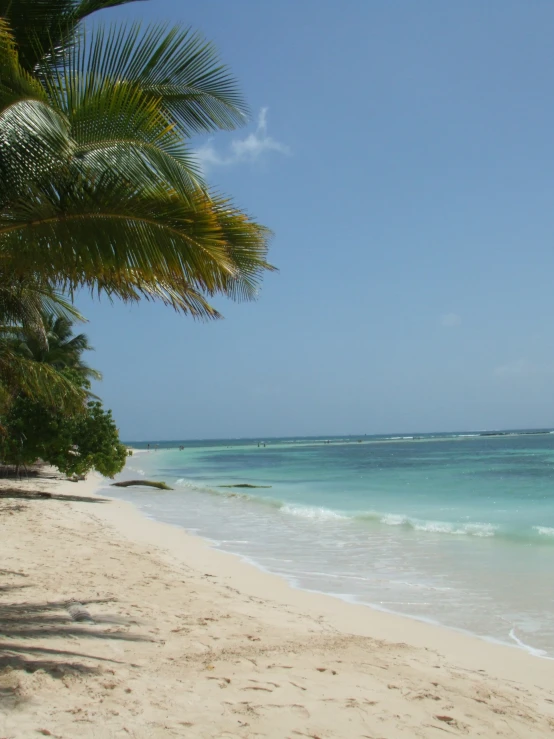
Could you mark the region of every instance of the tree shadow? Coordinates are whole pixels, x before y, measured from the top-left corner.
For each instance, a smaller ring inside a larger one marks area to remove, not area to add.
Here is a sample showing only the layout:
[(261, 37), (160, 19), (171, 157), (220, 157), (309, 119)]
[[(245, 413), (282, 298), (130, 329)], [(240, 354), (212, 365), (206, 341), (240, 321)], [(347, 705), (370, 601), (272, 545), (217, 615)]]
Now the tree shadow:
[[(4, 593), (16, 590), (20, 590), (29, 587), (29, 585), (24, 583), (16, 584), (0, 584), (0, 595)], [(29, 576), (21, 572), (3, 569), (0, 569), (0, 577), (18, 577), (25, 578)]]
[(10, 465), (0, 464), (0, 478), (9, 479), (15, 479), (20, 480), (24, 478), (28, 478), (47, 477), (52, 479), (55, 477), (55, 473), (49, 471), (44, 465), (39, 462), (34, 464), (25, 466)]
[(0, 490), (0, 499), (43, 500), (56, 500), (77, 502), (98, 503), (103, 503), (110, 502), (109, 499), (97, 497), (57, 494), (45, 491), (31, 490), (27, 490), (16, 488), (4, 488)]
[(0, 594), (5, 593), (11, 591), (24, 589), (29, 587), (29, 585), (23, 584), (11, 584), (7, 585), (3, 584), (4, 585), (0, 585)]
[(0, 568), (0, 576), (10, 576), (28, 577), (28, 575), (19, 571), (8, 570)]
[[(121, 642), (153, 642), (150, 637), (129, 631), (137, 622), (132, 619), (116, 616), (103, 615), (99, 606), (117, 602), (113, 599), (82, 599), (81, 603), (87, 611), (92, 606), (91, 621), (74, 621), (68, 609), (74, 601), (32, 602), (24, 603), (0, 603), (0, 633), (2, 637), (0, 644), (0, 708), (16, 707), (22, 700), (19, 690), (18, 671), (30, 673), (42, 670), (54, 678), (61, 679), (68, 675), (100, 674), (105, 665), (128, 664), (123, 661), (98, 655), (82, 649), (80, 644), (76, 651), (62, 648), (72, 639), (97, 641), (106, 640)], [(43, 641), (50, 639), (59, 640), (46, 647)], [(25, 585), (7, 585), (5, 589), (23, 587)], [(8, 573), (24, 576), (22, 573)]]

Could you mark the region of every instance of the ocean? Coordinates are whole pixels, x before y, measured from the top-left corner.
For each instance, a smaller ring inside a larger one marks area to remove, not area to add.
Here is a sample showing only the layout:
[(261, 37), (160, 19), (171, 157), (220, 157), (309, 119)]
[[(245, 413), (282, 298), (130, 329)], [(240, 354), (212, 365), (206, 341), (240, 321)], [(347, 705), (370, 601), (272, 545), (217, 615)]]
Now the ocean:
[(286, 578), (294, 587), (325, 593), (354, 602), (432, 622), (526, 649), (537, 656), (554, 657), (554, 432), (509, 432), (491, 436), (477, 433), (281, 439), (162, 442), (148, 451), (146, 443), (127, 442), (140, 450), (131, 457), (119, 479), (141, 478), (166, 481), (174, 490), (165, 492), (146, 488), (109, 488), (109, 495), (132, 502), (149, 517), (179, 526), (210, 541), (218, 549), (235, 553), (259, 567)]

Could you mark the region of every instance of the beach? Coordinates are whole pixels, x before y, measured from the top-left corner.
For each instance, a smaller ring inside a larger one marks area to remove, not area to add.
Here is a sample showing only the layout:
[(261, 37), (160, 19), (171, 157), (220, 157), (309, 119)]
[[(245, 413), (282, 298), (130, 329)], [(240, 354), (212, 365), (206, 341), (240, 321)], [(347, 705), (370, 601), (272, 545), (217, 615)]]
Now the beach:
[[(3, 521), (1, 602), (2, 644), (0, 683), (0, 736), (11, 739), (36, 736), (73, 737), (317, 737), (366, 737), (377, 738), (461, 736), (544, 737), (554, 733), (554, 662), (450, 630), (291, 588), (283, 579), (260, 571), (230, 554), (213, 550), (205, 541), (176, 527), (146, 519), (129, 503), (99, 496), (100, 478), (74, 483), (53, 478), (3, 482), (0, 506)], [(26, 499), (21, 491), (44, 491), (60, 497)]]
[(208, 540), (214, 548), (233, 553), (301, 589), (318, 592), (524, 648), (536, 655), (554, 657), (554, 614), (551, 580), (554, 567), (554, 437), (551, 433), (486, 436), (463, 433), (412, 439), (376, 438), (356, 439), (271, 439), (262, 448), (250, 440), (214, 440), (164, 444), (155, 452), (137, 451), (117, 479), (135, 478), (167, 483), (174, 490), (154, 492), (146, 487), (112, 488), (112, 496), (132, 503), (150, 518), (182, 527)]

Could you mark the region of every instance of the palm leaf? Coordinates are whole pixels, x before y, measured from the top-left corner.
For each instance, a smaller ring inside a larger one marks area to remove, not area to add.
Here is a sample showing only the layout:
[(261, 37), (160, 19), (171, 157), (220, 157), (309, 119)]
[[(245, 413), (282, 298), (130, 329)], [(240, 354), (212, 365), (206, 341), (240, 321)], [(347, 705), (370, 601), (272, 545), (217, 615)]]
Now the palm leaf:
[(59, 37), (62, 29), (71, 15), (74, 4), (73, 0), (0, 0), (0, 16), (8, 20), (13, 31), (14, 37), (18, 47), (22, 66), (28, 71), (33, 71), (36, 64), (51, 47), (51, 40)]
[(234, 267), (235, 273), (223, 275), (224, 281), (219, 290), (228, 296), (236, 300), (254, 300), (258, 295), (263, 275), (266, 271), (273, 272), (277, 269), (267, 261), (268, 246), (272, 233), (267, 227), (262, 226), (249, 218), (247, 214), (236, 208), (228, 198), (221, 196), (212, 196), (211, 206), (217, 215), (222, 240), (226, 245), (227, 253)]
[(83, 352), (92, 350), (87, 337), (84, 333), (73, 335), (73, 320), (63, 316), (45, 315), (43, 326), (47, 339), (47, 344), (43, 343), (37, 335), (27, 330), (15, 330), (10, 345), (20, 355), (52, 366), (58, 370), (71, 370), (87, 380), (93, 379), (98, 380), (103, 379), (101, 373), (87, 365), (82, 358)]
[(159, 102), (146, 95), (135, 86), (124, 82), (115, 84), (106, 81), (101, 85), (89, 84), (89, 78), (74, 74), (69, 65), (58, 69), (47, 84), (48, 93), (57, 110), (61, 110), (69, 124), (75, 146), (74, 155), (79, 158), (91, 177), (108, 170), (123, 172), (131, 180), (152, 179), (165, 182), (167, 187), (186, 197), (192, 191), (205, 188), (196, 162), (172, 123), (163, 112)]
[(142, 29), (140, 25), (98, 26), (68, 49), (62, 65), (72, 70), (95, 90), (107, 84), (131, 83), (150, 98), (161, 101), (164, 112), (172, 118), (184, 136), (221, 129), (230, 130), (245, 123), (248, 111), (235, 79), (220, 61), (214, 46), (197, 33), (179, 26), (153, 25)]
[(87, 320), (67, 297), (65, 294), (49, 285), (44, 286), (37, 282), (33, 282), (29, 289), (35, 290), (41, 301), (41, 313), (45, 316), (52, 316), (56, 318), (62, 318), (74, 322), (86, 322)]
[(37, 276), (15, 281), (12, 276), (8, 276), (0, 274), (0, 320), (5, 333), (20, 328), (33, 334), (42, 346), (46, 347), (48, 342), (45, 321), (51, 316), (71, 321), (85, 320), (72, 304), (62, 295), (48, 284), (46, 284)]
[(138, 270), (134, 270), (126, 274), (125, 278), (115, 287), (113, 278), (107, 281), (98, 280), (92, 289), (93, 293), (106, 294), (111, 301), (115, 298), (121, 299), (127, 302), (138, 302), (143, 299), (150, 301), (158, 301), (176, 311), (197, 319), (206, 320), (222, 318), (221, 314), (209, 304), (205, 296), (195, 289), (184, 279), (179, 280), (176, 275), (170, 284), (159, 280), (153, 281), (143, 278)]
[(66, 163), (72, 143), (68, 135), (68, 128), (63, 118), (47, 104), (37, 100), (22, 100), (11, 105), (0, 114), (0, 207), (9, 199), (22, 192), (30, 180), (40, 177), (47, 173), (52, 174)]
[(86, 17), (99, 10), (136, 1), (137, 0), (0, 0), (0, 16), (9, 20), (20, 52), (22, 66), (28, 71), (33, 71), (39, 63), (47, 59), (57, 58), (66, 48), (71, 46), (80, 22)]
[(78, 1), (73, 3), (75, 7), (73, 13), (73, 17), (79, 22), (89, 15), (100, 10), (139, 1), (140, 0), (76, 0)]
[(133, 290), (141, 292), (141, 286), (150, 285), (146, 292), (151, 296), (189, 290), (189, 298), (183, 297), (182, 306), (197, 293), (212, 295), (219, 292), (235, 297), (252, 298), (264, 271), (271, 268), (267, 261), (267, 232), (225, 201), (217, 201), (197, 192), (193, 204), (155, 184), (129, 182), (109, 173), (91, 182), (77, 172), (72, 179), (45, 182), (13, 201), (0, 217), (0, 258), (17, 275), (24, 275), (29, 270), (45, 271), (52, 278), (58, 274), (62, 286), (72, 290), (83, 285), (109, 286), (110, 295), (125, 298), (129, 293), (125, 284), (128, 280)]
[(5, 18), (0, 16), (0, 109), (3, 109), (14, 101), (23, 98), (34, 98), (42, 100), (46, 99), (45, 93), (39, 81), (23, 68), (20, 63), (18, 50), (11, 27)]
[(42, 402), (52, 407), (63, 408), (74, 411), (78, 411), (86, 399), (86, 392), (75, 384), (55, 368), (45, 363), (38, 362), (24, 356), (3, 342), (0, 346), (0, 382), (6, 394), (12, 395), (19, 392), (23, 392), (31, 398)]
[[(269, 233), (221, 196), (211, 196), (203, 184), (182, 135), (221, 127), (229, 128), (244, 120), (245, 106), (232, 78), (219, 62), (212, 46), (187, 30), (156, 25), (143, 30), (137, 25), (94, 29), (89, 35), (66, 34), (61, 48), (42, 57), (34, 80), (21, 69), (8, 26), (0, 30), (0, 67), (4, 53), (6, 69), (16, 69), (6, 92), (15, 96), (13, 104), (0, 111), (0, 265), (16, 279), (37, 274), (60, 290), (74, 291), (83, 286), (122, 300), (155, 299), (198, 318), (220, 317), (207, 299), (219, 292), (236, 299), (255, 299), (263, 273), (274, 268), (266, 261)], [(58, 12), (60, 23), (117, 3), (92, 0), (39, 0), (34, 17)], [(30, 81), (36, 87), (34, 99), (25, 85)]]
[(7, 22), (0, 17), (0, 200), (3, 192), (16, 190), (20, 183), (57, 164), (69, 154), (68, 126), (66, 122), (48, 103), (46, 92), (37, 80), (21, 68), (17, 51), (12, 32)]

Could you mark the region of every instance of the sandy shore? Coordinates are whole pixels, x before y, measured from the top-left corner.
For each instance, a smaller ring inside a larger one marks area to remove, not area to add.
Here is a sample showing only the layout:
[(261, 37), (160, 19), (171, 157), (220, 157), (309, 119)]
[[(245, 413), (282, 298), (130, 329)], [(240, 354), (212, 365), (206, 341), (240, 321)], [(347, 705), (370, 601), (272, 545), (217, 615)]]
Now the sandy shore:
[[(97, 478), (78, 483), (50, 479), (0, 483), (0, 514), (2, 519), (0, 586), (0, 739), (45, 736), (73, 739), (132, 737), (137, 739), (163, 737), (311, 739), (363, 737), (371, 739), (459, 736), (540, 738), (554, 735), (554, 663), (457, 633), (321, 596), (294, 590), (279, 578), (263, 573), (233, 557), (210, 549), (203, 541), (173, 527), (148, 521), (129, 504), (96, 497)], [(72, 600), (81, 604), (92, 620), (73, 620), (68, 609)], [(24, 498), (21, 490), (41, 490), (73, 498)]]

